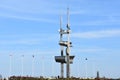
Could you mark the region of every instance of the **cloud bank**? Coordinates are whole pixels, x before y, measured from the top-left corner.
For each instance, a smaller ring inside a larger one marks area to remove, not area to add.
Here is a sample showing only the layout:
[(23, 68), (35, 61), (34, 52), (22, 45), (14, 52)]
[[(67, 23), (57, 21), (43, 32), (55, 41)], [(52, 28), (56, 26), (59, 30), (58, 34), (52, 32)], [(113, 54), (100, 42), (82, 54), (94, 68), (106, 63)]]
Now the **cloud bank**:
[(74, 33), (73, 32), (72, 37), (79, 38), (102, 38), (113, 37), (120, 36), (120, 30), (119, 29), (117, 30), (102, 30), (94, 31), (84, 32), (80, 32)]

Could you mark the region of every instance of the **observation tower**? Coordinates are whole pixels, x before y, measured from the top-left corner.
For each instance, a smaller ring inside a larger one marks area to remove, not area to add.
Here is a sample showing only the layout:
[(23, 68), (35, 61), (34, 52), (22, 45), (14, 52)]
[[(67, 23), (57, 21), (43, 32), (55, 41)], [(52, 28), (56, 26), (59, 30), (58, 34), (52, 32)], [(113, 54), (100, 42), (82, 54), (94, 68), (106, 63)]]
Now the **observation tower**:
[[(61, 48), (61, 56), (55, 56), (55, 61), (61, 64), (61, 78), (64, 78), (64, 64), (66, 64), (66, 78), (70, 78), (70, 64), (74, 63), (73, 62), (73, 60), (75, 56), (71, 56), (70, 53), (70, 49), (72, 46), (72, 42), (70, 40), (70, 33), (71, 31), (69, 21), (69, 8), (67, 8), (67, 24), (66, 28), (68, 28), (66, 30), (62, 29), (62, 20), (60, 17), (60, 31), (59, 29), (60, 39), (59, 44)], [(66, 41), (62, 39), (66, 36), (62, 36), (64, 35), (67, 35), (66, 38), (67, 36), (67, 40)], [(64, 55), (64, 51), (66, 54), (67, 55)], [(64, 49), (65, 47), (65, 51)]]

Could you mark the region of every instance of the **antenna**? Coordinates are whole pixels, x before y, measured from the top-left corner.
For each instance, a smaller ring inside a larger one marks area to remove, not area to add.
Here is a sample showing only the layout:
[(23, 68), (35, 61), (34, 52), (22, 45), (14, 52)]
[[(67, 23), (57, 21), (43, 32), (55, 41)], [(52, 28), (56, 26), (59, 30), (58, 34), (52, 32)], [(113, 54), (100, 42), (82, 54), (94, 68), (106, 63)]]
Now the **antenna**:
[(62, 26), (62, 16), (60, 16), (60, 41), (62, 41), (62, 34), (63, 36), (62, 31), (63, 31)]
[(69, 8), (67, 8), (67, 29), (70, 30), (69, 18)]
[(60, 16), (60, 30), (62, 30), (62, 16)]

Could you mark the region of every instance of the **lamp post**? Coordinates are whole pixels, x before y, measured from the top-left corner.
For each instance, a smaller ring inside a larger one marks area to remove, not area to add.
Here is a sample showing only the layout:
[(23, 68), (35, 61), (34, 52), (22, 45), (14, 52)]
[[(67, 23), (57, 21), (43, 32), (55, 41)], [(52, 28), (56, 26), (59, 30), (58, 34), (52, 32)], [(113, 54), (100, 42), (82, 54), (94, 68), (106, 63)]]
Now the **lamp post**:
[(36, 56), (32, 55), (32, 75), (34, 78), (34, 57)]
[(87, 80), (87, 60), (89, 59), (85, 58), (85, 77)]
[(22, 55), (21, 58), (21, 72), (22, 70), (21, 76), (23, 76), (24, 68), (24, 55)]
[(9, 69), (9, 78), (10, 78), (12, 70), (12, 56), (14, 55), (10, 54), (9, 56), (10, 58)]
[(95, 65), (93, 61), (92, 66), (92, 71), (93, 75), (92, 75), (94, 79), (95, 77)]
[[(52, 61), (52, 76), (54, 76), (54, 63)], [(54, 56), (53, 55), (53, 57), (54, 57)]]
[(44, 78), (44, 56), (42, 56), (42, 75)]
[(78, 71), (78, 77), (80, 77), (80, 69), (79, 58), (78, 59), (78, 68), (77, 73)]

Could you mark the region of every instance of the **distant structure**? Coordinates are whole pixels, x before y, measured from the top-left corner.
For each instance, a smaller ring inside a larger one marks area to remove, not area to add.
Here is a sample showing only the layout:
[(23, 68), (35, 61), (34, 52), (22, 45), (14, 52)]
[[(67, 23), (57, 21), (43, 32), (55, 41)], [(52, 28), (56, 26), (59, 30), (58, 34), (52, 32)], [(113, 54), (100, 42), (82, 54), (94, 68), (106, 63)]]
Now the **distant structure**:
[[(97, 75), (95, 79), (96, 80), (101, 80), (99, 75), (99, 71), (97, 71)], [(104, 78), (103, 80), (105, 80)]]
[(100, 78), (99, 75), (99, 71), (97, 71), (97, 77), (95, 78), (99, 79)]
[[(66, 77), (69, 78), (70, 78), (70, 64), (74, 63), (73, 62), (73, 60), (75, 56), (70, 56), (70, 47), (72, 47), (72, 42), (70, 42), (70, 33), (71, 31), (69, 21), (69, 7), (67, 10), (67, 27), (66, 25), (67, 29), (68, 30), (63, 30), (62, 27), (62, 20), (60, 17), (60, 32), (59, 30), (60, 35), (60, 39), (59, 44), (61, 48), (61, 56), (55, 56), (55, 61), (59, 63), (61, 63), (61, 78), (64, 78), (64, 64), (66, 64)], [(63, 35), (67, 34), (65, 35), (67, 35), (67, 41), (63, 41)], [(64, 46), (66, 49), (66, 55), (64, 55)]]

